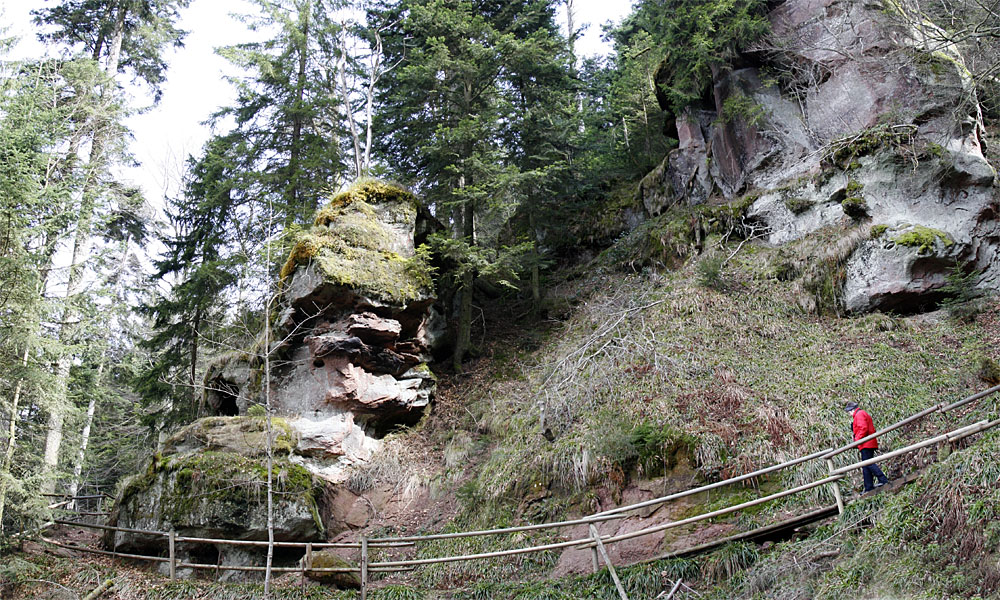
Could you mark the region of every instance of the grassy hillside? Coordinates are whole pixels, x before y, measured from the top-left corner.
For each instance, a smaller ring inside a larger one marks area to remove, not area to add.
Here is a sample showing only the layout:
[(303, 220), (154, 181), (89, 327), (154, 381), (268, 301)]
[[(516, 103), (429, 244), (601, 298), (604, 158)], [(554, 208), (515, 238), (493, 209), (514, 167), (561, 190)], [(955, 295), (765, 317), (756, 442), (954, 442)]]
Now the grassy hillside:
[[(747, 245), (714, 250), (673, 271), (624, 274), (615, 268), (628, 249), (611, 249), (594, 268), (582, 270), (550, 293), (550, 305), (563, 308), (566, 318), (541, 329), (511, 333), (501, 341), (486, 342), (486, 359), (439, 401), (435, 414), (413, 435), (432, 440), (443, 452), (445, 468), (434, 484), (451, 488), (464, 509), (448, 528), (458, 530), (577, 515), (604, 508), (638, 480), (656, 480), (688, 460), (703, 483), (735, 475), (849, 441), (849, 420), (841, 408), (847, 400), (860, 401), (883, 426), (925, 408), (985, 388), (995, 375), (1000, 335), (996, 302), (982, 304), (975, 318), (960, 320), (944, 312), (908, 318), (879, 314), (851, 317), (819, 316), (802, 311), (802, 279), (788, 272), (798, 253), (816, 252), (817, 239), (779, 250)], [(996, 494), (997, 483), (984, 484), (965, 462), (988, 468), (991, 436), (930, 470), (926, 479), (899, 495), (864, 501), (813, 540), (761, 552), (755, 547), (733, 547), (719, 555), (669, 568), (697, 574), (700, 590), (720, 597), (845, 598), (860, 588), (912, 595), (923, 589), (952, 590), (960, 581), (966, 590), (986, 589), (994, 573), (955, 559), (969, 553), (968, 543), (991, 547), (988, 531), (979, 542), (964, 541), (963, 534), (928, 545), (946, 511), (955, 522), (982, 523), (993, 514), (978, 504), (978, 493)], [(561, 598), (556, 588), (534, 585), (500, 592), (512, 577), (544, 576), (556, 559), (543, 557), (512, 563), (466, 563), (422, 572), (420, 586), (478, 585), (493, 591), (468, 597)], [(695, 513), (821, 478), (826, 468), (816, 461), (749, 488), (732, 488)], [(990, 400), (957, 414), (932, 418), (881, 439), (885, 451), (983, 417), (995, 404)], [(799, 504), (833, 503), (830, 489), (821, 487), (811, 496), (805, 494), (728, 521), (747, 529)], [(423, 550), (422, 556), (487, 550), (486, 542), (451, 542)], [(894, 478), (920, 466), (933, 455), (926, 452), (882, 465)], [(812, 573), (786, 568), (812, 549), (827, 554)], [(949, 486), (949, 473), (957, 468), (981, 484)], [(921, 573), (912, 583), (887, 583), (888, 573)], [(526, 535), (513, 543), (552, 541), (543, 535)], [(731, 581), (714, 592), (719, 573)], [(931, 498), (954, 498), (949, 509)], [(850, 452), (839, 459), (842, 465), (856, 458)], [(860, 488), (860, 474), (849, 482)]]

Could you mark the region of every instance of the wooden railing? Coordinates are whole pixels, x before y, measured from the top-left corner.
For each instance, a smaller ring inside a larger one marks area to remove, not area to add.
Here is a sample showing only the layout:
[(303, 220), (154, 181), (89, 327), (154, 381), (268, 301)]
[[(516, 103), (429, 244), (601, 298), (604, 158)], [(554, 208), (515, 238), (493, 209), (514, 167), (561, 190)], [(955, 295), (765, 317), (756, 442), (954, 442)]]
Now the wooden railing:
[[(363, 536), (356, 542), (327, 543), (315, 542), (273, 542), (274, 547), (303, 548), (304, 556), (298, 567), (271, 567), (269, 571), (281, 573), (300, 572), (304, 578), (307, 573), (357, 573), (361, 581), (361, 598), (365, 600), (370, 573), (407, 571), (426, 565), (488, 559), (571, 548), (591, 549), (593, 570), (598, 571), (600, 557), (609, 570), (622, 600), (629, 600), (604, 546), (725, 515), (828, 485), (832, 487), (839, 511), (843, 513), (844, 505), (838, 482), (849, 473), (868, 465), (939, 444), (952, 443), (1000, 425), (1000, 419), (979, 421), (870, 459), (839, 467), (834, 467), (833, 458), (875, 437), (883, 435), (937, 413), (945, 413), (1000, 391), (1000, 386), (996, 386), (948, 405), (939, 404), (890, 425), (865, 438), (835, 449), (826, 449), (735, 477), (642, 502), (612, 509), (577, 519), (486, 530), (398, 537), (370, 538)], [(618, 535), (599, 535), (596, 525), (604, 522), (627, 518), (631, 512), (749, 480), (796, 466), (814, 460), (825, 460), (829, 471), (828, 476), (784, 491), (684, 519), (665, 523)], [(589, 536), (566, 541), (484, 553), (406, 560), (370, 561), (369, 549), (409, 547), (427, 541), (511, 534), (522, 532), (555, 529), (586, 525)], [(267, 567), (191, 563), (179, 561), (176, 555), (176, 543), (267, 547), (268, 541), (233, 540), (177, 536), (174, 531), (166, 532), (124, 528), (55, 519), (54, 523), (111, 531), (163, 537), (167, 539), (168, 556), (160, 557), (123, 553), (64, 544), (43, 538), (47, 542), (60, 547), (129, 559), (169, 563), (170, 578), (174, 579), (178, 568), (256, 572), (266, 571)], [(313, 568), (313, 550), (325, 548), (352, 549), (360, 551), (359, 567), (335, 567)]]

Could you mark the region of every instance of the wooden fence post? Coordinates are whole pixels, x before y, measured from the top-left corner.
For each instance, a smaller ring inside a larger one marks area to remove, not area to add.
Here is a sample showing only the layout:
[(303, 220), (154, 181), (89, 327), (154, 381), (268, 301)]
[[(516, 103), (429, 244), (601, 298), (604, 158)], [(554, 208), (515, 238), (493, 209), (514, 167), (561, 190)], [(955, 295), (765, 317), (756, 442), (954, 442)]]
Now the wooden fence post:
[(361, 575), (360, 573), (361, 585), (360, 592), (361, 596), (361, 600), (366, 600), (366, 589), (368, 581), (368, 537), (362, 536), (360, 541), (361, 545)]
[(176, 579), (176, 567), (175, 544), (175, 539), (176, 535), (174, 530), (170, 529), (168, 536), (169, 558), (169, 576), (172, 581)]
[(629, 600), (627, 595), (618, 577), (615, 569), (605, 549), (599, 533), (596, 527), (590, 523), (590, 533), (612, 577), (614, 583), (620, 596), (621, 600)]
[[(833, 491), (838, 510), (838, 514), (844, 514), (844, 505), (841, 493), (839, 481), (832, 482)], [(828, 458), (826, 461), (830, 474), (832, 475), (834, 470), (834, 464), (832, 458)]]
[(306, 544), (306, 548), (305, 555), (302, 561), (303, 566), (301, 576), (301, 584), (304, 589), (306, 578), (306, 574), (308, 570), (311, 570), (313, 557), (312, 556), (313, 550), (311, 542)]

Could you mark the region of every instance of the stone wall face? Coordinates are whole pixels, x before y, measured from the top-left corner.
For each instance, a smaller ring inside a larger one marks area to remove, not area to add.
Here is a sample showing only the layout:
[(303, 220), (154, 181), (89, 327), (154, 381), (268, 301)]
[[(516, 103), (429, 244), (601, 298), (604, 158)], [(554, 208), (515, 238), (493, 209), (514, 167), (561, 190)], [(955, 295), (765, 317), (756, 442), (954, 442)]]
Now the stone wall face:
[[(785, 73), (781, 83), (762, 84), (759, 67), (717, 72), (713, 89), (715, 110), (693, 110), (676, 118), (680, 144), (640, 186), (639, 193), (650, 216), (674, 205), (694, 205), (723, 198), (733, 200), (750, 193), (757, 197), (746, 215), (769, 244), (784, 245), (822, 230), (872, 228), (880, 234), (860, 241), (844, 259), (843, 305), (852, 312), (879, 309), (911, 311), (934, 305), (947, 273), (957, 262), (982, 271), (980, 286), (995, 288), (1000, 284), (997, 175), (983, 155), (981, 116), (960, 55), (954, 48), (928, 47), (924, 35), (898, 22), (877, 7), (847, 0), (787, 0), (769, 13), (774, 37), (768, 41), (767, 68)], [(718, 117), (726, 100), (738, 94), (752, 99), (761, 114), (750, 124), (740, 115), (726, 121)], [(938, 231), (933, 244), (906, 245), (913, 231)]]

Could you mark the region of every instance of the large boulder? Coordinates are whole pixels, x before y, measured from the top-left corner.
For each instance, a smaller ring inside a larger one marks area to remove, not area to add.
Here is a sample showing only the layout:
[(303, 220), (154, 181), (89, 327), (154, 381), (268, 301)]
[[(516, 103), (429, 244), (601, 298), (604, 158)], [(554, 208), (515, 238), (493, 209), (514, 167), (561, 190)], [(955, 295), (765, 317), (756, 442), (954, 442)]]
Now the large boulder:
[[(716, 199), (752, 198), (741, 218), (747, 231), (774, 245), (784, 245), (812, 235), (851, 238), (850, 249), (838, 258), (838, 305), (850, 311), (881, 309), (909, 312), (932, 308), (943, 296), (940, 290), (955, 265), (983, 271), (979, 285), (995, 288), (1000, 282), (1000, 247), (996, 173), (983, 155), (983, 123), (962, 58), (955, 48), (926, 42), (931, 22), (912, 29), (889, 8), (846, 0), (788, 0), (775, 6), (768, 17), (773, 28), (764, 69), (784, 73), (781, 85), (761, 79), (758, 66), (714, 73), (713, 105), (677, 116), (677, 130), (682, 142), (638, 189), (650, 215), (676, 204), (699, 204)], [(913, 231), (940, 231), (935, 244), (907, 244)], [(862, 239), (853, 230), (878, 232)], [(846, 247), (836, 239), (829, 245)]]
[[(173, 530), (178, 536), (211, 539), (268, 540), (267, 477), (265, 423), (263, 417), (210, 417), (193, 423), (167, 440), (163, 452), (154, 456), (145, 472), (126, 481), (109, 518), (109, 525), (131, 530), (167, 532)], [(273, 490), (273, 528), (276, 541), (323, 541), (325, 530), (320, 515), (319, 503), (323, 492), (321, 482), (300, 465), (293, 464), (288, 456), (295, 442), (290, 427), (280, 419), (275, 419), (272, 474)], [(238, 547), (221, 544), (182, 542), (176, 548), (180, 561), (198, 563), (242, 566), (260, 563), (264, 547)], [(167, 537), (131, 531), (109, 531), (103, 539), (107, 547), (125, 553), (159, 554), (167, 549)], [(228, 572), (227, 577), (233, 577), (236, 572)]]

